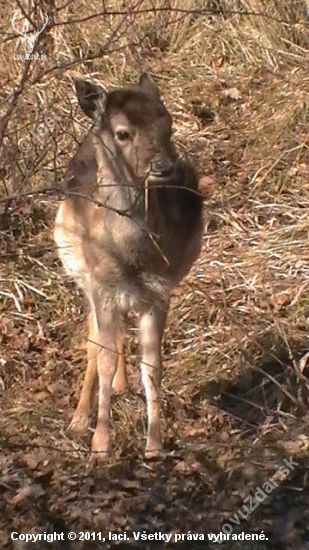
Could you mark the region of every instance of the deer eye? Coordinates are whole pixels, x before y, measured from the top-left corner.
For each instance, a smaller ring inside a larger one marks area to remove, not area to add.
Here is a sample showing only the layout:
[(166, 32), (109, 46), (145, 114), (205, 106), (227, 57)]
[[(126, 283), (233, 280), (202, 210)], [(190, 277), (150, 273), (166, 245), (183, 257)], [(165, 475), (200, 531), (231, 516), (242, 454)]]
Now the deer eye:
[(130, 139), (130, 135), (128, 131), (124, 130), (117, 130), (115, 134), (118, 141), (123, 142), (124, 142)]

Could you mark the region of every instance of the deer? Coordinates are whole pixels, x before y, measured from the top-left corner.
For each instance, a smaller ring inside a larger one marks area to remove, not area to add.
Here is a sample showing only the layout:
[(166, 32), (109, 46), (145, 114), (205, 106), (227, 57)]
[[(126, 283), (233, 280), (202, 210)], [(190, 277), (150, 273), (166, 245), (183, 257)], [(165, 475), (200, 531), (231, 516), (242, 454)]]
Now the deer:
[(69, 164), (66, 172), (64, 196), (57, 212), (54, 228), (54, 238), (60, 259), (67, 275), (73, 278), (86, 297), (90, 307), (87, 349), (87, 365), (79, 400), (69, 430), (76, 434), (83, 434), (88, 428), (98, 381), (98, 401), (97, 420), (91, 443), (91, 458), (100, 460), (110, 456), (110, 412), (112, 392), (124, 392), (128, 386), (124, 350), (125, 320), (131, 311), (136, 315), (141, 355), (141, 376), (145, 391), (148, 422), (145, 459), (160, 457), (164, 453), (160, 422), (161, 406), (162, 341), (173, 290), (189, 272), (201, 251), (203, 228), (203, 200), (198, 188), (198, 176), (194, 165), (180, 155), (172, 138), (172, 117), (161, 97), (159, 88), (149, 73), (142, 73), (137, 83), (123, 87), (108, 89), (100, 83), (80, 78), (74, 79), (78, 102), (84, 114), (91, 119), (91, 127)]

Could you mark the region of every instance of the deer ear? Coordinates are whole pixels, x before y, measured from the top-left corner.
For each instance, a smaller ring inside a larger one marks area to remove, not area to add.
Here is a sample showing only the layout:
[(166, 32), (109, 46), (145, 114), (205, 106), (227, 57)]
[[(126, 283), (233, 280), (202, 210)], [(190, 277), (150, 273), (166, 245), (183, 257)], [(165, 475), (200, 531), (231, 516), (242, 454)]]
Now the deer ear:
[(139, 79), (138, 85), (146, 92), (158, 99), (160, 98), (160, 94), (158, 88), (151, 77), (148, 73), (142, 73)]
[(104, 113), (107, 100), (107, 92), (103, 86), (81, 79), (76, 78), (74, 82), (77, 96), (80, 106), (85, 114), (92, 119), (96, 120), (101, 117)]

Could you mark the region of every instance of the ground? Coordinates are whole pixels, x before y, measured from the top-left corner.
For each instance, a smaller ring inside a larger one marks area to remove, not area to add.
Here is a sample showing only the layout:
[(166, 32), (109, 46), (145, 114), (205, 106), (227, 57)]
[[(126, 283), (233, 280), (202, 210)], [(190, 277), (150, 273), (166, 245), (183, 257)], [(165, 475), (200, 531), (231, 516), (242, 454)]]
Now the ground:
[[(276, 2), (248, 1), (198, 2), (139, 1), (129, 13), (123, 3), (114, 2), (103, 9), (115, 12), (104, 16), (101, 3), (62, 5), (56, 2), (26, 5), (39, 29), (41, 12), (49, 14), (49, 25), (37, 44), (37, 51), (47, 59), (28, 61), (14, 60), (14, 52), (25, 53), (10, 22), (15, 7), (4, 9), (0, 23), (6, 38), (1, 47), (4, 82), (1, 90), (0, 249), (0, 325), (1, 329), (0, 384), (0, 534), (1, 548), (23, 550), (29, 545), (10, 540), (10, 533), (110, 532), (219, 533), (224, 524), (232, 525), (233, 533), (262, 533), (268, 539), (258, 542), (224, 542), (225, 549), (309, 549), (309, 537), (308, 320), (308, 208), (309, 202), (308, 159), (308, 30), (306, 2), (287, 2), (280, 8)], [(204, 202), (205, 227), (202, 252), (188, 277), (174, 293), (164, 340), (163, 415), (166, 456), (160, 461), (144, 461), (146, 413), (138, 366), (138, 348), (133, 324), (128, 331), (127, 354), (130, 392), (113, 398), (111, 425), (114, 450), (107, 464), (94, 465), (88, 460), (93, 425), (84, 438), (74, 439), (67, 431), (77, 401), (85, 366), (86, 319), (87, 309), (75, 285), (64, 276), (52, 239), (52, 226), (60, 195), (61, 178), (68, 161), (89, 125), (77, 108), (72, 82), (77, 73), (102, 80), (107, 87), (135, 81), (143, 69), (156, 76), (163, 96), (174, 118), (175, 141), (198, 167)], [(49, 548), (78, 550), (102, 548), (102, 542), (31, 542), (33, 550)], [(277, 484), (245, 520), (238, 512), (272, 477)], [(169, 543), (134, 541), (105, 544), (111, 548), (169, 548)], [(178, 542), (178, 547), (189, 549), (218, 547), (209, 541)], [(53, 125), (46, 123), (51, 112), (55, 116)]]

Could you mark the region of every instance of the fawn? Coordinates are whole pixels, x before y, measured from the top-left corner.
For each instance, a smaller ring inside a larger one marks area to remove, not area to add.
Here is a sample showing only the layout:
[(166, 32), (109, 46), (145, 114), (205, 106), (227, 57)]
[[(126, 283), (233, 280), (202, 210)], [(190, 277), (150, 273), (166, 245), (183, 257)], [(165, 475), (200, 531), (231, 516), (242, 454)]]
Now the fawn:
[(162, 448), (160, 422), (161, 344), (172, 290), (185, 276), (200, 253), (203, 229), (202, 198), (198, 191), (198, 178), (192, 165), (180, 158), (172, 141), (172, 118), (160, 97), (159, 90), (150, 76), (144, 72), (136, 85), (107, 91), (103, 86), (81, 79), (74, 80), (79, 104), (84, 113), (92, 119), (92, 127), (69, 164), (66, 176), (66, 192), (56, 217), (54, 235), (60, 258), (68, 275), (72, 276), (87, 298), (90, 306), (88, 347), (87, 352), (88, 362), (79, 402), (70, 426), (73, 431), (80, 433), (87, 429), (97, 378), (99, 385), (99, 396), (97, 422), (92, 441), (92, 451), (99, 459), (107, 456), (109, 448), (109, 419), (112, 387), (115, 391), (124, 391), (127, 383), (123, 344), (124, 331), (123, 320), (127, 312), (134, 311), (138, 316), (139, 336), (141, 351), (141, 372), (146, 395), (148, 422), (146, 458), (158, 456)]

